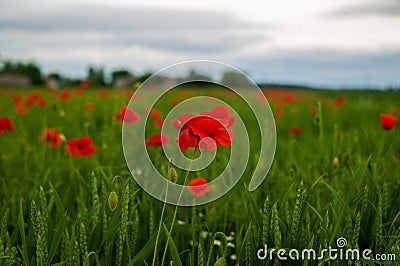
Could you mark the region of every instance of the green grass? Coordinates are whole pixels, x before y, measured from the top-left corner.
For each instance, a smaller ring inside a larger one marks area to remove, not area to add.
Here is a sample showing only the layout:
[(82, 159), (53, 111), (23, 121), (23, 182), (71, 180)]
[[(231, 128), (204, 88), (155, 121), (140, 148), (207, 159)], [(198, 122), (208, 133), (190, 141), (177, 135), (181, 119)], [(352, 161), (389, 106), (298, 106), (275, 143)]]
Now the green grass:
[[(144, 265), (151, 264), (160, 265), (165, 253), (164, 264), (183, 265), (317, 265), (352, 265), (346, 261), (261, 261), (256, 258), (257, 250), (267, 244), (269, 248), (299, 249), (314, 248), (318, 251), (329, 246), (336, 247), (336, 239), (344, 236), (348, 241), (347, 247), (372, 250), (374, 254), (395, 254), (398, 261), (391, 264), (396, 266), (400, 258), (400, 150), (399, 124), (390, 131), (382, 130), (379, 121), (379, 113), (388, 113), (391, 107), (400, 108), (400, 92), (310, 91), (294, 91), (294, 101), (280, 105), (276, 95), (271, 100), (272, 110), (279, 106), (285, 113), (276, 117), (278, 142), (274, 163), (265, 181), (255, 192), (249, 192), (246, 187), (256, 163), (260, 140), (259, 133), (250, 110), (241, 104), (240, 99), (228, 97), (224, 91), (203, 88), (198, 91), (185, 91), (186, 96), (213, 94), (229, 102), (245, 120), (250, 132), (251, 146), (251, 159), (241, 182), (225, 196), (207, 205), (195, 207), (179, 207), (174, 220), (175, 206), (166, 205), (162, 221), (163, 203), (146, 194), (134, 181), (125, 163), (121, 143), (121, 123), (113, 118), (113, 112), (118, 112), (129, 100), (125, 91), (113, 92), (102, 98), (96, 90), (88, 90), (82, 95), (73, 95), (66, 104), (43, 90), (42, 94), (48, 101), (46, 107), (31, 107), (23, 117), (15, 112), (10, 91), (4, 89), (0, 95), (0, 117), (9, 116), (15, 125), (15, 131), (0, 134), (0, 224), (0, 265)], [(89, 157), (71, 157), (61, 148), (46, 147), (38, 138), (44, 127), (56, 128), (69, 139), (89, 135), (99, 150)], [(229, 155), (229, 148), (218, 149), (216, 161), (205, 170), (195, 173), (189, 173), (191, 177), (202, 176), (211, 179), (221, 172)], [(150, 147), (149, 152), (160, 171), (166, 174), (168, 170), (168, 159), (163, 156), (161, 148)], [(115, 191), (118, 195), (118, 204), (114, 212), (110, 210), (108, 200), (115, 175), (121, 175), (123, 182), (115, 182)], [(165, 116), (171, 108), (169, 100), (179, 96), (180, 90), (165, 96), (157, 105)], [(338, 95), (346, 96), (346, 103), (336, 108), (331, 102)], [(318, 102), (322, 103), (319, 115), (308, 114), (309, 106), (318, 106)], [(303, 132), (299, 135), (289, 134), (289, 128), (293, 125), (299, 126)], [(89, 112), (84, 109), (85, 102), (95, 103), (95, 110)], [(160, 131), (149, 122), (147, 129), (149, 134)], [(178, 179), (184, 177), (185, 171), (177, 169)], [(374, 262), (360, 261), (358, 265), (374, 265)], [(337, 166), (332, 165), (336, 156), (339, 162)], [(281, 91), (282, 98), (289, 92)]]

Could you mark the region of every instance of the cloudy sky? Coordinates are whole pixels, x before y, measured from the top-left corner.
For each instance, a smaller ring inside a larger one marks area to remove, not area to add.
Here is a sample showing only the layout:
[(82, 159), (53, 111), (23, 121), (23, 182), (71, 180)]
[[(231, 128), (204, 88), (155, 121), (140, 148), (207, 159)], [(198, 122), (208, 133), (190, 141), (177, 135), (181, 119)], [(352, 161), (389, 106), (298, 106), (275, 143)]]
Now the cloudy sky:
[(186, 0), (142, 0), (138, 1), (124, 0), (42, 0), (30, 1), (16, 0), (10, 1), (0, 0), (0, 57), (22, 60), (34, 60), (47, 72), (57, 71), (62, 74), (77, 77), (85, 76), (88, 65), (104, 66), (107, 71), (119, 68), (128, 68), (136, 74), (148, 70), (155, 71), (181, 61), (200, 59), (215, 60), (230, 64), (245, 71), (257, 81), (286, 82), (318, 86), (383, 87), (400, 85), (400, 0), (296, 0), (253, 0), (249, 1), (221, 0), (190, 1)]

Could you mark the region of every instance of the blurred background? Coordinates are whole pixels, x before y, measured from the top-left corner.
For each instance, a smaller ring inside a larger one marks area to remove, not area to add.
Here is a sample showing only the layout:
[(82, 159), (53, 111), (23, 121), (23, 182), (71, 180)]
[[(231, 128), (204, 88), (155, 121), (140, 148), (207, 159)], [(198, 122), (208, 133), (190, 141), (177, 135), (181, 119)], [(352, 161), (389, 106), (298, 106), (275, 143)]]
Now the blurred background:
[(221, 61), (239, 68), (247, 73), (256, 81), (263, 84), (289, 84), (293, 85), (330, 88), (360, 88), (377, 89), (400, 88), (400, 0), (354, 0), (248, 1), (185, 1), (181, 0), (165, 1), (158, 0), (142, 1), (114, 0), (66, 0), (10, 1), (0, 0), (0, 87), (12, 83), (22, 86), (39, 85), (54, 82), (90, 79), (93, 85), (112, 85), (118, 87), (144, 79), (153, 72), (172, 64), (188, 60), (203, 59)]

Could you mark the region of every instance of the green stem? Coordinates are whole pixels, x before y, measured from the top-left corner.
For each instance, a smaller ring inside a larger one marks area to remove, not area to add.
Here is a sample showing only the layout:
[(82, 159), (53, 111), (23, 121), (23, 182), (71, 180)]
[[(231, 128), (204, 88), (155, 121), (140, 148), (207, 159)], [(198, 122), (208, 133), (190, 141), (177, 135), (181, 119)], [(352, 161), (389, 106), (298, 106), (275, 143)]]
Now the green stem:
[[(155, 264), (156, 256), (157, 252), (157, 248), (159, 239), (162, 226), (163, 222), (164, 215), (167, 203), (166, 204), (167, 200), (168, 186), (168, 182), (167, 182), (165, 198), (163, 206), (161, 215), (159, 224), (156, 238), (155, 243), (155, 247), (153, 257), (152, 265), (154, 266)], [(171, 161), (169, 161), (168, 166), (167, 173), (167, 177), (170, 171), (170, 167)]]
[[(175, 223), (180, 200), (182, 195), (183, 189), (184, 188), (183, 186), (179, 196), (177, 204), (176, 204), (174, 212), (173, 217), (169, 231), (170, 235), (172, 234), (172, 231)], [(186, 174), (183, 185), (185, 186), (186, 183), (190, 172), (190, 169), (199, 145), (200, 139), (199, 139), (196, 144), (192, 157), (192, 159), (190, 163), (187, 171)], [(161, 265), (164, 265), (166, 254), (168, 247), (168, 242), (167, 240), (164, 250)]]

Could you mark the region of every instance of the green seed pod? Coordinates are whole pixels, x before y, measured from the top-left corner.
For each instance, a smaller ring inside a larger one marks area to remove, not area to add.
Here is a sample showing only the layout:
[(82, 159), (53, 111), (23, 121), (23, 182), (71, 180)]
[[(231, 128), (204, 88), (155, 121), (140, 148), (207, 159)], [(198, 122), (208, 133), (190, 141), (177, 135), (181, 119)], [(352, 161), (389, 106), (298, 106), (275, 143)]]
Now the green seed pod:
[(108, 202), (109, 200), (109, 206), (111, 211), (115, 211), (116, 208), (118, 204), (118, 196), (116, 192), (115, 191), (111, 191), (113, 192), (110, 192)]
[(333, 162), (332, 160), (332, 164), (333, 168), (337, 168), (339, 165), (339, 161), (338, 157), (334, 157)]
[(177, 173), (175, 169), (176, 168), (171, 167), (169, 170), (169, 172), (168, 177), (169, 175), (169, 180), (174, 183), (176, 183), (177, 179)]

